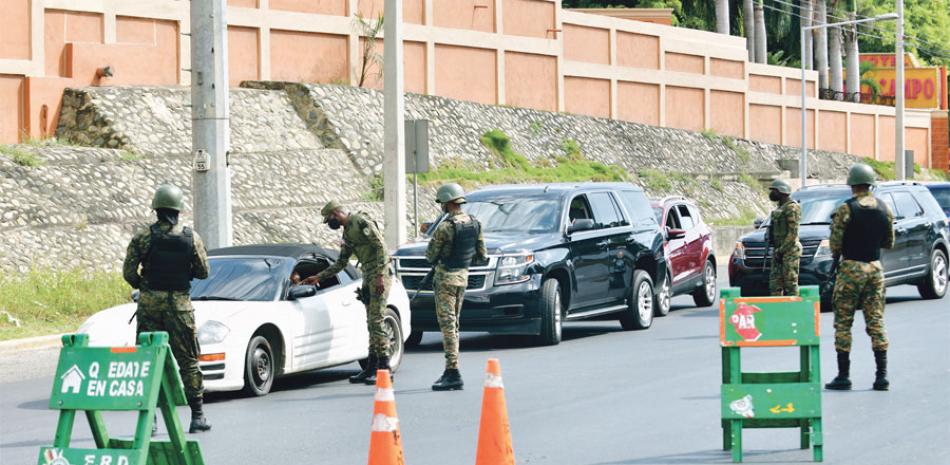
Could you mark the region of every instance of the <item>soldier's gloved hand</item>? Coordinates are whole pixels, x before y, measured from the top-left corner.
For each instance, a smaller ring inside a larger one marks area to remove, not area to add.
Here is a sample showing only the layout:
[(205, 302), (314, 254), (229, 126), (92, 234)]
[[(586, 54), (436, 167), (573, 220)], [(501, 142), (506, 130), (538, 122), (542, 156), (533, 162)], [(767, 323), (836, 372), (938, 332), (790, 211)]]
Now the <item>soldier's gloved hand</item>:
[(384, 291), (384, 277), (381, 275), (375, 279), (374, 284), (376, 289), (376, 293), (381, 295)]
[(316, 277), (318, 276), (314, 275), (304, 279), (299, 283), (306, 285), (313, 285), (319, 287), (319, 284), (320, 280)]

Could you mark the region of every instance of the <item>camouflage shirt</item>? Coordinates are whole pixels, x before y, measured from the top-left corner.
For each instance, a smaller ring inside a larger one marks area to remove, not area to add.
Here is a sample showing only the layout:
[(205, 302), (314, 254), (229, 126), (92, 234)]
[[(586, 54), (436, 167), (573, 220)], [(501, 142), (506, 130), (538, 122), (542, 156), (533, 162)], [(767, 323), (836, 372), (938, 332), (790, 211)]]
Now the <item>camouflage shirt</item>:
[(318, 279), (322, 280), (334, 276), (345, 268), (349, 262), (351, 256), (355, 254), (360, 263), (364, 278), (379, 275), (388, 269), (391, 259), (385, 248), (384, 237), (377, 224), (366, 213), (358, 212), (350, 214), (348, 222), (344, 227), (343, 236), (343, 243), (338, 260), (328, 268), (317, 275)]
[[(440, 261), (436, 268), (434, 279), (446, 285), (466, 287), (468, 282), (468, 269), (448, 270), (441, 264), (442, 260), (448, 257), (452, 250), (453, 241), (455, 236), (455, 229), (454, 222), (461, 223), (467, 223), (473, 219), (467, 214), (459, 210), (449, 216), (441, 223), (433, 234), (426, 252), (426, 259), (431, 263)], [(479, 236), (476, 243), (475, 261), (484, 261), (488, 255), (483, 235), (479, 231)]]
[[(843, 241), (846, 230), (851, 218), (851, 213), (850, 208), (846, 202), (838, 207), (834, 215), (831, 231), (830, 242), (830, 247), (834, 255), (840, 255), (843, 250)], [(875, 197), (869, 192), (864, 192), (854, 196), (857, 200), (859, 205), (871, 208), (876, 207), (880, 200)], [(895, 237), (894, 228), (887, 228), (888, 232), (882, 247), (888, 249), (894, 247)], [(887, 211), (888, 221), (893, 224), (894, 219), (893, 214), (886, 204), (884, 206)]]
[(802, 214), (800, 205), (788, 198), (775, 209), (771, 214), (770, 230), (771, 242), (774, 245), (776, 254), (788, 254), (796, 252), (800, 253), (801, 246), (799, 240), (799, 226)]
[[(186, 311), (191, 310), (189, 293), (185, 291), (152, 291), (147, 281), (143, 276), (147, 265), (144, 261), (147, 256), (151, 241), (151, 228), (145, 228), (135, 234), (129, 244), (123, 266), (123, 276), (126, 282), (133, 288), (141, 291), (139, 298), (139, 309), (169, 310)], [(197, 232), (193, 232), (194, 248), (194, 254), (192, 260), (192, 279), (206, 279), (209, 274), (209, 267), (206, 250), (202, 240)], [(184, 226), (180, 224), (174, 225), (161, 221), (156, 223), (161, 230), (173, 234), (181, 234)]]

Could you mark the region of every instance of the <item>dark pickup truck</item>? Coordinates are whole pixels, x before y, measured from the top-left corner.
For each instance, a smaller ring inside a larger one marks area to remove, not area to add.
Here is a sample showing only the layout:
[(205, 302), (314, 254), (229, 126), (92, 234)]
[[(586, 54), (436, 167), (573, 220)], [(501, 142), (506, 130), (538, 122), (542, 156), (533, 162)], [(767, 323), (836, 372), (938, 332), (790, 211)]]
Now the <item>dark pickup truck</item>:
[[(657, 281), (667, 276), (667, 263), (663, 250), (664, 236), (648, 200), (640, 187), (622, 183), (589, 183), (585, 184), (516, 185), (486, 188), (469, 193), (463, 209), (481, 222), (489, 254), (487, 263), (472, 264), (460, 324), (461, 331), (485, 331), (498, 334), (537, 335), (544, 345), (560, 343), (562, 321), (600, 317), (617, 318), (624, 329), (643, 329), (651, 326), (655, 310)], [(412, 297), (432, 265), (425, 260), (426, 240), (401, 246), (394, 255), (397, 275)], [(424, 331), (439, 331), (430, 285), (424, 287), (412, 304), (412, 334), (408, 343), (418, 343)]]

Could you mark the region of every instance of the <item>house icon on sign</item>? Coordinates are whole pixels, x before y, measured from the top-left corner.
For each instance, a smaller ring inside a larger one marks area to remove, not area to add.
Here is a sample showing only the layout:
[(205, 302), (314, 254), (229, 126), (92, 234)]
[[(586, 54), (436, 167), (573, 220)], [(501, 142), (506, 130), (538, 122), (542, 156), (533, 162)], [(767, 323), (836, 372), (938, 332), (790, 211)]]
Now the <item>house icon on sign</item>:
[(77, 365), (73, 365), (70, 369), (65, 372), (61, 377), (62, 382), (61, 387), (61, 393), (66, 393), (70, 390), (73, 394), (77, 394), (80, 392), (82, 381), (84, 380), (85, 376)]

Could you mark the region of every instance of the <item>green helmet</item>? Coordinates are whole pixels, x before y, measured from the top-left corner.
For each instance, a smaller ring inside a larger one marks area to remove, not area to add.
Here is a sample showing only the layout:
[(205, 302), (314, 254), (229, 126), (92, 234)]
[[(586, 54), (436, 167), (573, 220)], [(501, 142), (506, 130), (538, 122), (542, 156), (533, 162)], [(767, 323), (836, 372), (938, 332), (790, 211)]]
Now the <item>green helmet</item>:
[(854, 165), (850, 168), (847, 180), (847, 184), (850, 186), (859, 185), (874, 185), (876, 182), (876, 175), (873, 169), (868, 165), (863, 163), (859, 163)]
[(321, 212), (321, 216), (324, 218), (325, 222), (328, 217), (334, 212), (342, 209), (342, 206), (338, 203), (331, 200), (322, 208)]
[(169, 184), (165, 184), (158, 187), (155, 191), (151, 205), (152, 209), (156, 210), (161, 208), (179, 211), (183, 210), (183, 199), (184, 195), (182, 190), (176, 186)]
[(780, 179), (776, 179), (771, 183), (770, 189), (775, 190), (781, 193), (790, 195), (792, 191), (791, 186), (785, 181)]
[(459, 184), (453, 183), (442, 185), (437, 191), (436, 200), (437, 203), (465, 203), (465, 193), (463, 188)]

